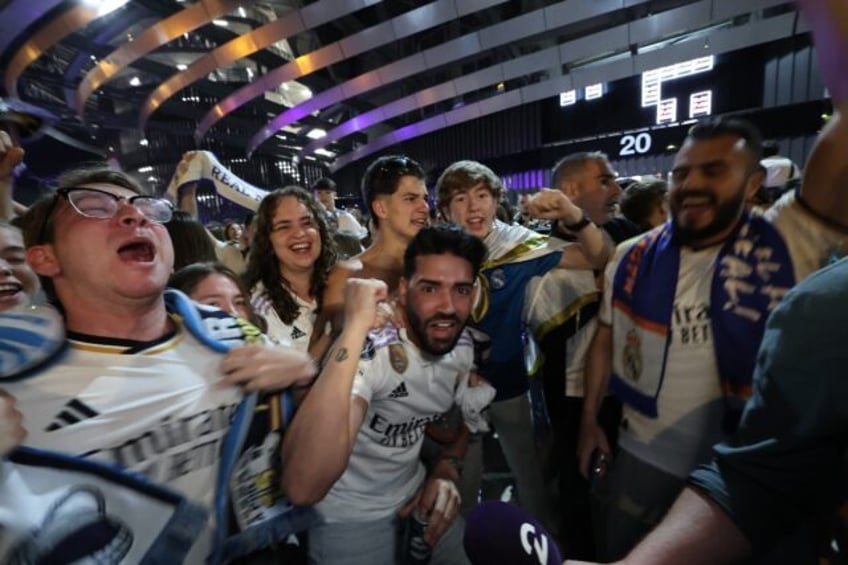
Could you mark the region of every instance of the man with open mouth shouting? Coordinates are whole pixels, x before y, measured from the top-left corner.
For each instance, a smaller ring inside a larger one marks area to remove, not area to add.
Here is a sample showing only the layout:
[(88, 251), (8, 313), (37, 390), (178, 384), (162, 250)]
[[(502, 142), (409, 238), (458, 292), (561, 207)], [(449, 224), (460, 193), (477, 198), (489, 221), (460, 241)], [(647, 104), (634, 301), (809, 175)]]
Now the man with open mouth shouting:
[[(23, 218), (26, 259), (41, 279), (48, 299), (63, 315), (67, 338), (64, 350), (41, 365), (0, 384), (16, 401), (27, 431), (24, 447), (59, 452), (80, 466), (95, 460), (109, 464), (113, 472), (126, 470), (125, 483), (131, 484), (139, 473), (157, 485), (164, 486), (209, 513), (214, 503), (226, 508), (230, 488), (216, 488), (220, 472), (225, 479), (233, 473), (223, 465), (225, 451), (235, 459), (245, 441), (230, 442), (228, 433), (243, 405), (242, 388), (278, 390), (287, 386), (277, 379), (258, 388), (254, 357), (239, 346), (265, 344), (264, 336), (247, 322), (220, 311), (195, 305), (182, 293), (165, 288), (173, 267), (173, 246), (164, 225), (171, 219), (173, 208), (167, 200), (145, 193), (127, 174), (100, 166), (71, 171), (60, 177), (57, 191), (35, 203)], [(168, 561), (202, 562), (212, 550), (214, 526), (220, 525), (223, 536), (228, 514), (198, 521), (198, 533), (168, 553)], [(158, 527), (167, 522), (154, 515), (136, 522), (130, 533), (139, 538), (145, 523)], [(135, 543), (125, 559), (137, 563), (144, 555)], [(292, 353), (308, 372), (313, 372), (306, 354)], [(268, 458), (265, 470), (273, 475), (276, 462)], [(239, 421), (252, 422), (250, 405)], [(232, 380), (245, 369), (250, 378)], [(0, 326), (2, 338), (15, 334)], [(291, 375), (294, 364), (279, 371)]]

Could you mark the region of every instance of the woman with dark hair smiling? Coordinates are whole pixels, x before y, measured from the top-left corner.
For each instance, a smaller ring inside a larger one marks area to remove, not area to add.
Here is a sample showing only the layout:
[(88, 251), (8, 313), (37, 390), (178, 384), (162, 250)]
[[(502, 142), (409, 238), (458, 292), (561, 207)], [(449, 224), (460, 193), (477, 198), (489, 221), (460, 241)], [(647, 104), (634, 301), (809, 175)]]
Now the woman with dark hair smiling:
[[(246, 285), (251, 291), (250, 301), (254, 308), (268, 322), (267, 335), (281, 343), (287, 343), (299, 350), (307, 351), (315, 319), (327, 281), (329, 271), (336, 262), (337, 252), (320, 207), (309, 193), (296, 185), (272, 191), (261, 202), (255, 218), (256, 228), (245, 278)], [(329, 345), (329, 336), (313, 349), (317, 359)]]

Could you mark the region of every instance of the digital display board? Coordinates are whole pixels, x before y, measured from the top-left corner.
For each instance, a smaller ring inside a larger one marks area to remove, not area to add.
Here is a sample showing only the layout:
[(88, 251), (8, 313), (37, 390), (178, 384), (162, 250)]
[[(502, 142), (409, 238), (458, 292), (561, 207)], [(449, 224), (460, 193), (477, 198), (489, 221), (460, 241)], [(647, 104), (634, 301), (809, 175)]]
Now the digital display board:
[[(603, 97), (589, 102), (587, 96), (578, 96), (570, 106), (560, 107), (558, 97), (543, 101), (542, 143), (548, 144), (579, 140), (586, 137), (649, 129), (659, 124), (672, 126), (708, 115), (750, 110), (762, 107), (764, 76), (764, 57), (756, 47), (731, 53), (694, 59), (656, 69), (651, 69), (641, 75), (603, 84)], [(667, 144), (652, 143), (649, 152), (663, 150)], [(617, 155), (620, 148), (616, 145), (612, 155)]]

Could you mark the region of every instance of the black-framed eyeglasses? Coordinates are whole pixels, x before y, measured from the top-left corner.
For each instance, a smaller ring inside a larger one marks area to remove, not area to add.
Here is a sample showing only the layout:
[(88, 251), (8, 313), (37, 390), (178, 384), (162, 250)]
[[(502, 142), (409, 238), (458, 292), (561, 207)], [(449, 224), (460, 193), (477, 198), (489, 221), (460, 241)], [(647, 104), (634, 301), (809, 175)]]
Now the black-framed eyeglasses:
[(100, 189), (77, 187), (68, 187), (58, 189), (54, 200), (44, 217), (40, 232), (39, 243), (45, 242), (47, 227), (51, 216), (59, 199), (64, 197), (69, 203), (75, 212), (86, 218), (99, 219), (111, 219), (116, 215), (120, 207), (120, 201), (125, 200), (139, 211), (149, 221), (162, 224), (169, 222), (172, 218), (174, 209), (172, 204), (167, 199), (145, 195), (135, 195), (130, 197), (120, 196)]

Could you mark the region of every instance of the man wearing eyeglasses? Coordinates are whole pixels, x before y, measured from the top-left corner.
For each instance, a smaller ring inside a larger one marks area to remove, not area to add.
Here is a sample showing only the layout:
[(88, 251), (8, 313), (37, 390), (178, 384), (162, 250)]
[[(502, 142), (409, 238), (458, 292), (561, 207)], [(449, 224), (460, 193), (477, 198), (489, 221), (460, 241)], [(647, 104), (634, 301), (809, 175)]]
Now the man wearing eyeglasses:
[[(221, 312), (194, 308), (182, 294), (164, 291), (173, 266), (173, 248), (164, 224), (171, 219), (173, 207), (167, 200), (145, 194), (127, 174), (104, 168), (74, 170), (61, 178), (56, 193), (34, 204), (23, 219), (28, 262), (41, 278), (48, 298), (63, 313), (68, 347), (58, 358), (46, 362), (30, 377), (1, 384), (15, 398), (28, 434), (25, 445), (116, 464), (180, 493), (193, 502), (211, 511), (222, 457), (222, 445), (242, 395), (240, 388), (282, 388), (280, 383), (261, 383), (250, 358), (263, 354), (261, 347), (237, 348), (224, 356), (228, 344), (263, 343), (258, 330)], [(211, 531), (208, 527), (191, 549), (186, 562), (202, 562), (211, 549)], [(250, 513), (240, 513), (233, 500), (236, 521), (242, 529), (251, 521)], [(274, 459), (267, 457), (267, 471), (273, 474)]]

